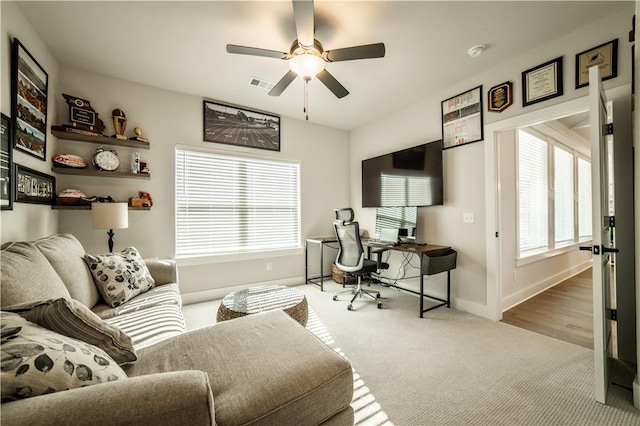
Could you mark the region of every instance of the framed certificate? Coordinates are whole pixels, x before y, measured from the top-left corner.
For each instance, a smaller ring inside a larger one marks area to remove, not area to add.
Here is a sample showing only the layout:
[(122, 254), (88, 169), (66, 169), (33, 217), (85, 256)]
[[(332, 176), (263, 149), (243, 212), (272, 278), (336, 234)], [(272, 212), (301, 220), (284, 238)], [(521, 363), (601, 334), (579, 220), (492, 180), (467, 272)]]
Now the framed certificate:
[(562, 65), (562, 56), (555, 59), (525, 71), (522, 73), (523, 107), (564, 95), (563, 94)]
[(482, 85), (475, 88), (455, 96), (446, 100), (441, 103), (442, 121), (442, 131), (443, 149), (446, 149), (466, 144), (483, 140), (483, 116), (482, 93)]
[(618, 73), (617, 68), (617, 57), (618, 38), (580, 53), (576, 55), (576, 82), (575, 87), (576, 89), (589, 85), (589, 68), (598, 65), (600, 72), (600, 76), (603, 81), (617, 77)]

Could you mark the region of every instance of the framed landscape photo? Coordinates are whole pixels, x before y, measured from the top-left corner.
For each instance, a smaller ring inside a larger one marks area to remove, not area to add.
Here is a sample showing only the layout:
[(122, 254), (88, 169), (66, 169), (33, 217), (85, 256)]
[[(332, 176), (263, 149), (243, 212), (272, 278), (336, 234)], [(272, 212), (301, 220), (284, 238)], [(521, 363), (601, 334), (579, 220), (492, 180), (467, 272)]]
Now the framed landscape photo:
[(38, 204), (53, 205), (55, 200), (55, 187), (56, 181), (54, 177), (32, 169), (16, 164), (14, 168), (15, 183), (14, 187), (15, 195), (15, 202)]
[(46, 162), (47, 112), (48, 90), (48, 75), (35, 59), (20, 42), (17, 38), (14, 38), (12, 56), (12, 91), (11, 95), (13, 127), (13, 146), (17, 149), (40, 159)]
[(563, 94), (562, 58), (562, 56), (555, 59), (525, 71), (522, 74), (523, 107), (564, 95)]
[(11, 133), (11, 120), (5, 115), (1, 113), (0, 135), (1, 139), (0, 154), (0, 210), (13, 210), (13, 192), (12, 175), (13, 171)]
[(227, 105), (222, 103), (204, 100), (203, 105), (203, 137), (204, 141), (276, 151), (280, 151), (280, 117), (275, 115), (256, 111), (237, 106)]
[(575, 88), (577, 89), (589, 85), (589, 68), (596, 65), (599, 67), (601, 78), (603, 81), (617, 77), (618, 73), (617, 67), (618, 57), (618, 38), (580, 53), (576, 55), (576, 81)]
[(446, 100), (441, 102), (442, 122), (442, 131), (443, 149), (447, 149), (466, 144), (483, 140), (483, 116), (482, 85), (455, 96)]

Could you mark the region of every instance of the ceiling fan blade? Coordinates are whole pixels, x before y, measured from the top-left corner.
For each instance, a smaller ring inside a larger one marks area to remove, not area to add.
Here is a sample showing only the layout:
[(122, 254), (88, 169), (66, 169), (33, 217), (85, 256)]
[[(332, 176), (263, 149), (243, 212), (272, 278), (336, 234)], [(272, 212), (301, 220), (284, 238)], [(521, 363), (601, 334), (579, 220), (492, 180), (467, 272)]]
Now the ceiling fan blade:
[(385, 47), (384, 43), (377, 43), (375, 44), (363, 45), (325, 51), (323, 56), (325, 57), (327, 61), (332, 62), (344, 61), (362, 59), (385, 57)]
[(298, 42), (302, 47), (311, 48), (314, 46), (314, 5), (312, 0), (305, 0), (303, 1), (293, 1), (294, 15)]
[(280, 80), (269, 92), (268, 95), (273, 96), (279, 96), (291, 83), (298, 75), (290, 69)]
[(342, 98), (348, 95), (349, 93), (345, 87), (340, 83), (325, 69), (317, 74), (317, 78), (328, 88), (332, 91), (337, 98)]
[(290, 54), (283, 52), (259, 48), (240, 46), (231, 44), (227, 44), (226, 49), (228, 53), (249, 55), (267, 57), (279, 59), (290, 59)]

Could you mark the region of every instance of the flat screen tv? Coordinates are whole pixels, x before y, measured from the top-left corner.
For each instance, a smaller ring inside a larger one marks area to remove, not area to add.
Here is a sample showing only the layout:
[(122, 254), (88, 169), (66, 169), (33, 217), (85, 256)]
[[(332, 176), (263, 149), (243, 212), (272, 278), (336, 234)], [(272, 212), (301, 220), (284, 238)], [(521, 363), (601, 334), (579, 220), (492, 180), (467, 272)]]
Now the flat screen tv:
[(397, 207), (442, 205), (444, 200), (443, 191), (443, 174), (442, 141), (440, 140), (368, 159), (362, 161), (362, 207)]

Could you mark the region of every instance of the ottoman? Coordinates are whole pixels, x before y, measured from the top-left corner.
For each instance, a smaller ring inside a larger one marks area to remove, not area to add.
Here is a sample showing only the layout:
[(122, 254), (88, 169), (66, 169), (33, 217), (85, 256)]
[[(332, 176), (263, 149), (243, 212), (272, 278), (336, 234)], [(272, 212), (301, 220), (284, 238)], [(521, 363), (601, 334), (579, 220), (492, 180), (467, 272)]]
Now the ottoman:
[(305, 327), (308, 319), (308, 306), (306, 298), (303, 292), (297, 289), (281, 286), (261, 286), (233, 292), (224, 297), (217, 312), (217, 322), (228, 320), (262, 312), (274, 310), (282, 310)]

